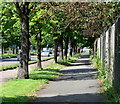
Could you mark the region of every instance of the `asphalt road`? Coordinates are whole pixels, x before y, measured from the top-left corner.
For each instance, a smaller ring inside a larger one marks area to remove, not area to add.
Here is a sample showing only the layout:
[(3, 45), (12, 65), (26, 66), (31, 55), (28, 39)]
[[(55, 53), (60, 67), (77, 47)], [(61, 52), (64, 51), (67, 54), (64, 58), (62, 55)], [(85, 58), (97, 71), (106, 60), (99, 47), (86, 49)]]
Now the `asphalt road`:
[[(0, 60), (0, 66), (6, 66), (18, 63), (20, 62), (16, 59), (18, 58), (6, 58), (8, 59), (4, 59)], [(37, 60), (37, 55), (31, 55), (31, 60)], [(47, 57), (42, 57), (42, 59), (45, 58)]]

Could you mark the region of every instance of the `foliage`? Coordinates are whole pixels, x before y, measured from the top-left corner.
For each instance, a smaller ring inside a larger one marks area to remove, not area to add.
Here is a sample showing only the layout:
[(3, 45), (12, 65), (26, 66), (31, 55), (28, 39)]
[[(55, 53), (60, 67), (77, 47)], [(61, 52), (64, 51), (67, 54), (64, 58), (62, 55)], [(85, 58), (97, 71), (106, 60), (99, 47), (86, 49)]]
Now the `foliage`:
[(12, 45), (16, 45), (19, 46), (20, 44), (20, 22), (18, 16), (15, 12), (15, 9), (13, 3), (1, 3), (2, 13), (2, 19), (1, 17), (2, 23), (2, 39), (3, 43), (2, 41), (2, 46), (6, 48), (12, 46)]
[(114, 88), (108, 83), (107, 82), (106, 86), (105, 86), (102, 88), (104, 92), (103, 93), (102, 95), (106, 98), (107, 102), (111, 102), (111, 104), (114, 103), (118, 103), (119, 104), (120, 102), (120, 97), (119, 92), (117, 92), (115, 88)]
[(109, 70), (105, 70), (107, 69), (104, 67), (102, 67), (101, 60), (99, 58), (95, 57), (90, 59), (92, 59), (92, 62), (93, 66), (97, 68), (98, 69), (97, 74), (98, 79), (102, 82), (101, 85), (102, 85), (101, 89), (101, 93), (103, 97), (104, 97), (107, 102), (116, 103), (120, 103), (120, 97), (119, 92), (116, 91), (116, 90), (112, 85), (111, 79), (110, 79), (112, 76), (109, 78), (108, 79), (108, 74), (110, 74)]

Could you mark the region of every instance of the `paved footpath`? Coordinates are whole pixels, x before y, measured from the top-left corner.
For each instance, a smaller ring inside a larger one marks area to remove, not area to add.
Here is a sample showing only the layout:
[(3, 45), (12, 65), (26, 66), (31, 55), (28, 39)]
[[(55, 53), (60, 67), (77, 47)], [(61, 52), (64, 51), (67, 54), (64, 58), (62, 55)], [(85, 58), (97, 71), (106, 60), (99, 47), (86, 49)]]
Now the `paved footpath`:
[[(13, 70), (0, 71), (0, 85), (2, 85), (6, 82), (13, 78), (17, 77), (18, 68)], [(42, 67), (46, 67), (47, 66), (55, 60), (53, 59), (49, 59), (51, 60), (43, 61), (42, 63)], [(29, 66), (29, 72), (35, 68), (37, 64), (32, 64), (30, 65)]]
[(61, 80), (56, 81), (52, 81), (48, 84), (46, 84), (45, 88), (42, 90), (37, 92), (38, 97), (35, 99), (34, 103), (37, 102), (39, 102), (41, 104), (54, 104), (54, 102), (58, 102), (56, 103), (62, 102), (59, 104), (69, 104), (73, 102), (75, 104), (79, 102), (87, 102), (84, 104), (91, 104), (93, 103), (98, 104), (98, 101), (101, 104), (103, 104), (103, 100), (101, 96), (97, 93), (99, 93), (99, 89), (100, 87), (98, 83), (100, 82), (95, 78), (96, 70), (96, 69), (91, 66), (90, 63), (89, 58), (81, 58), (76, 62), (71, 65), (73, 66), (67, 67), (61, 70), (62, 74), (63, 73), (60, 79)]

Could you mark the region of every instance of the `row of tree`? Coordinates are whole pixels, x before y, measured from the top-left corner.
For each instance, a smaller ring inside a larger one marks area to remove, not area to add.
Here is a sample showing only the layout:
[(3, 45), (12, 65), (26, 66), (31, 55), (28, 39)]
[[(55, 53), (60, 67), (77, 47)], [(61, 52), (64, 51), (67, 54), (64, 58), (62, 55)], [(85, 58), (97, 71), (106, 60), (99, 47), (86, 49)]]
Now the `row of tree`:
[[(93, 45), (94, 40), (99, 37), (99, 35), (109, 27), (114, 21), (119, 14), (120, 10), (120, 3), (118, 2), (112, 2), (108, 3), (102, 2), (97, 3), (97, 2), (65, 2), (42, 2), (37, 3), (29, 2), (16, 2), (12, 3), (2, 3), (2, 30), (3, 46), (8, 47), (8, 45), (15, 43), (21, 46), (21, 56), (20, 65), (18, 73), (18, 78), (29, 78), (28, 69), (28, 63), (30, 44), (35, 45), (37, 46), (38, 54), (38, 68), (42, 68), (41, 63), (41, 50), (43, 43), (46, 44), (46, 42), (51, 44), (51, 46), (54, 46), (54, 57), (56, 64), (57, 62), (57, 57), (58, 45), (60, 48), (60, 57), (63, 59), (67, 59), (68, 47), (69, 44), (74, 53), (76, 52), (78, 46), (80, 47), (79, 48), (87, 46), (92, 47)], [(65, 49), (65, 51), (63, 54), (63, 49)]]

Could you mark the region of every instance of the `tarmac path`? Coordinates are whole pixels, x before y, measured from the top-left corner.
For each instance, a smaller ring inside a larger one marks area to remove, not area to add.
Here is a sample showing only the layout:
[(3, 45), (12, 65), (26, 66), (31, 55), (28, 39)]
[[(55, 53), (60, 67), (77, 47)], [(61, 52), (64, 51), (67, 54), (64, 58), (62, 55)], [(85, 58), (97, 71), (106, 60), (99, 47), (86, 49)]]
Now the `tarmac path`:
[(74, 63), (72, 63), (72, 65), (61, 70), (62, 75), (60, 79), (57, 81), (52, 81), (48, 84), (46, 84), (45, 88), (37, 92), (38, 97), (35, 99), (34, 103), (37, 102), (39, 102), (41, 104), (52, 104), (56, 103), (61, 104), (74, 104), (72, 103), (76, 104), (81, 102), (85, 102), (80, 104), (99, 104), (105, 104), (102, 97), (99, 94), (100, 85), (98, 83), (100, 82), (96, 79), (95, 74), (96, 76), (96, 69), (91, 66), (89, 58), (84, 57), (79, 59)]

